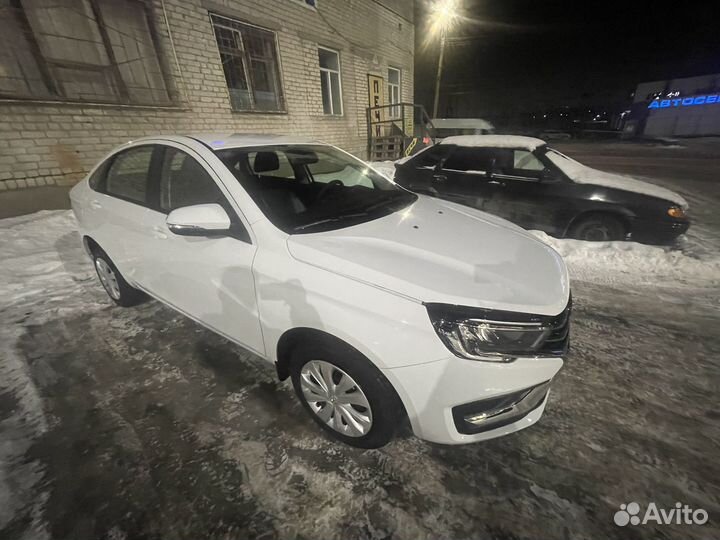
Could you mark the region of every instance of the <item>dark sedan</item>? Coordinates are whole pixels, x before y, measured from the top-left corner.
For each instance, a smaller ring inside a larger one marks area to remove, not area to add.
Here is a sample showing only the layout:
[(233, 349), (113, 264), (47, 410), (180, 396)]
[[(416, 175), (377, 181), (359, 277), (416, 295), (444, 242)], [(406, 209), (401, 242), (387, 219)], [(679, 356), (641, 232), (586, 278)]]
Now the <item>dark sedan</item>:
[(410, 190), (435, 196), (495, 214), (528, 229), (537, 229), (557, 237), (567, 237), (593, 241), (631, 240), (648, 243), (669, 243), (688, 230), (687, 203), (680, 195), (664, 188), (632, 178), (592, 169), (550, 148), (540, 139), (516, 136), (476, 135), (450, 137), (396, 164), (395, 181)]

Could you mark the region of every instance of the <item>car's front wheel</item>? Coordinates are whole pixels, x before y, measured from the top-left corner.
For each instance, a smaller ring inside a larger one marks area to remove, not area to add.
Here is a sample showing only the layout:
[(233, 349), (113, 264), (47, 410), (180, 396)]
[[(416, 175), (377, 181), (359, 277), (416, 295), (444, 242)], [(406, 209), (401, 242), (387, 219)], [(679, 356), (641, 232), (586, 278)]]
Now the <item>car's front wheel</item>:
[(378, 368), (352, 347), (328, 338), (311, 340), (298, 345), (293, 352), (290, 366), (292, 382), (296, 393), (304, 407), (321, 427), (335, 438), (350, 445), (363, 448), (376, 448), (389, 443), (404, 414), (403, 406), (393, 387)]
[(127, 307), (135, 305), (141, 301), (144, 297), (142, 292), (129, 285), (107, 254), (99, 248), (93, 249), (93, 263), (100, 282), (107, 293), (114, 302), (120, 306)]
[(624, 240), (626, 236), (626, 232), (625, 227), (622, 221), (616, 217), (608, 214), (594, 214), (586, 217), (582, 217), (575, 223), (571, 226), (568, 236), (571, 238), (588, 241), (615, 241)]

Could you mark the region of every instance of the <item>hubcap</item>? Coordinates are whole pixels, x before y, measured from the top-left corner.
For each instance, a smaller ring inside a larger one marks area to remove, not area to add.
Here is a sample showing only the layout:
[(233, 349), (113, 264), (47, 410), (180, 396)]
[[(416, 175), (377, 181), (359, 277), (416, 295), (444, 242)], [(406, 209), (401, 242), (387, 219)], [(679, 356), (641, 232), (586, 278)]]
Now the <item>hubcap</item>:
[(117, 278), (114, 272), (107, 262), (100, 258), (95, 258), (95, 266), (100, 280), (107, 293), (115, 300), (120, 300), (120, 291)]
[(610, 239), (610, 232), (606, 226), (600, 225), (596, 225), (586, 230), (585, 235), (585, 240), (590, 241), (606, 241)]
[(360, 387), (346, 372), (334, 365), (320, 360), (311, 360), (304, 365), (301, 371), (300, 380), (303, 396), (315, 414), (327, 425), (341, 434), (352, 437), (360, 437), (368, 433), (372, 426), (372, 412), (368, 400)]

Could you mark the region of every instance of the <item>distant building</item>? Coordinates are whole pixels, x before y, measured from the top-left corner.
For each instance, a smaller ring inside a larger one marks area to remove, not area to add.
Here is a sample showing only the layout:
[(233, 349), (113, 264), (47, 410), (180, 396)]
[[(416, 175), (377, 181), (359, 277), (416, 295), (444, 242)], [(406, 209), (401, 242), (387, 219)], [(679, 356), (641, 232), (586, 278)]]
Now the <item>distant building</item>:
[(414, 29), (412, 0), (25, 0), (0, 2), (0, 190), (78, 181), (111, 147), (149, 134), (207, 132), (262, 132), (297, 134), (331, 142), (363, 158), (368, 151), (367, 106), (413, 101)]
[(624, 132), (629, 135), (662, 136), (687, 136), (720, 135), (720, 73), (701, 76), (643, 83), (639, 84), (635, 93), (634, 100), (629, 118), (625, 126)]

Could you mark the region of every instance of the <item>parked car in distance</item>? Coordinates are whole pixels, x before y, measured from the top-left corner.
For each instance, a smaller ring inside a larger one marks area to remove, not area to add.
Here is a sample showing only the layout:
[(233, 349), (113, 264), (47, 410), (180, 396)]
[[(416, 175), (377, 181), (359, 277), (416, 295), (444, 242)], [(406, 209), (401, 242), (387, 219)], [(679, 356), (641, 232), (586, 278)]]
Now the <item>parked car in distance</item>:
[(70, 194), (85, 247), (112, 301), (124, 307), (136, 303), (144, 292), (274, 364), (280, 379), (291, 378), (297, 397), (313, 419), (326, 431), (343, 442), (360, 447), (377, 447), (388, 442), (406, 417), (418, 437), (440, 443), (459, 444), (501, 436), (532, 425), (543, 413), (552, 379), (562, 365), (569, 338), (570, 286), (564, 261), (554, 250), (518, 227), (491, 215), (407, 191), (391, 182), (363, 162), (332, 146), (281, 136), (215, 135), (211, 136), (165, 136), (139, 139), (110, 152)]
[(431, 119), (433, 136), (436, 142), (440, 142), (445, 138), (452, 136), (465, 135), (480, 135), (491, 134), (495, 132), (495, 128), (492, 123), (480, 118), (435, 118)]
[(566, 237), (594, 241), (631, 240), (648, 243), (670, 243), (688, 230), (687, 203), (680, 195), (662, 187), (628, 177), (592, 169), (551, 148), (542, 140), (530, 137), (498, 135), (450, 137), (411, 156), (396, 163), (395, 182), (415, 192), (428, 194), (500, 216), (526, 229), (537, 229), (560, 238)]

